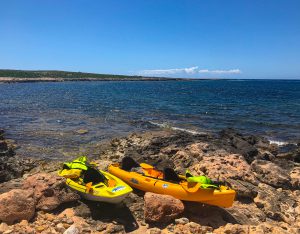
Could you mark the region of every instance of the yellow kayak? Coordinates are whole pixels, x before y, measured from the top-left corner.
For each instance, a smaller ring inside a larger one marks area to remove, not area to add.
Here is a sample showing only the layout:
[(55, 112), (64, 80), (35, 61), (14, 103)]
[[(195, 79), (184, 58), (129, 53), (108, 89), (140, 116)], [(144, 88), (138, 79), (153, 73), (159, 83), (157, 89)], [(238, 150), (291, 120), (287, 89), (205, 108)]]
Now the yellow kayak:
[[(132, 192), (132, 188), (120, 179), (113, 175), (107, 172), (99, 170), (92, 166), (84, 164), (80, 165), (77, 161), (80, 161), (77, 159), (72, 162), (72, 163), (69, 163), (68, 167), (63, 168), (58, 174), (67, 178), (66, 181), (67, 186), (74, 190), (78, 193), (84, 198), (88, 200), (103, 202), (114, 203), (119, 203)], [(75, 164), (78, 168), (74, 167)], [(81, 167), (79, 169), (78, 165)], [(70, 167), (71, 164), (73, 167)]]
[(219, 186), (216, 188), (213, 187), (209, 188), (202, 188), (200, 183), (188, 182), (185, 176), (179, 175), (178, 177), (178, 181), (168, 181), (164, 179), (164, 172), (156, 170), (150, 165), (144, 164), (143, 163), (139, 165), (142, 167), (143, 173), (125, 170), (120, 164), (113, 164), (108, 167), (108, 171), (112, 174), (123, 180), (131, 186), (137, 189), (154, 193), (170, 195), (178, 199), (182, 200), (199, 202), (207, 204), (212, 205), (223, 207), (228, 207), (232, 206), (236, 193), (235, 191), (225, 186)]

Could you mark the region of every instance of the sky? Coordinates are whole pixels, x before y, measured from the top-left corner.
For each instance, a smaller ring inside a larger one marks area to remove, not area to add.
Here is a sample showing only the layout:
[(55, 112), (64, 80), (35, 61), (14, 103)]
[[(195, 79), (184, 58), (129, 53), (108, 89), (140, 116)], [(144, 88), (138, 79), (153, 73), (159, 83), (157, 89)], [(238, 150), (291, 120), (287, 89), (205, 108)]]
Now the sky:
[(116, 74), (203, 78), (249, 78), (300, 79), (300, 0), (208, 0), (111, 0), (107, 1), (95, 0), (0, 0), (0, 69), (55, 70), (60, 70)]

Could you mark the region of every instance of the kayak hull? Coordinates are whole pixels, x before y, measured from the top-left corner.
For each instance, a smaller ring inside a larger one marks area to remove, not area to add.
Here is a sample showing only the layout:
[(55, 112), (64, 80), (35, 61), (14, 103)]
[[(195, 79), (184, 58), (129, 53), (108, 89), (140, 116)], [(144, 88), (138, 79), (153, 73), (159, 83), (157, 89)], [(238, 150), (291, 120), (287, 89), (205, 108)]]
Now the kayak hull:
[(129, 193), (117, 196), (118, 197), (111, 197), (95, 196), (95, 195), (82, 192), (72, 189), (75, 191), (83, 198), (87, 200), (101, 202), (116, 204), (121, 203), (129, 194)]
[(132, 188), (120, 179), (113, 175), (109, 173), (103, 171), (99, 171), (107, 178), (111, 180), (114, 180), (116, 184), (114, 186), (110, 187), (107, 186), (103, 183), (96, 184), (92, 186), (88, 191), (87, 187), (80, 182), (69, 178), (66, 181), (67, 186), (78, 193), (81, 197), (87, 200), (102, 202), (112, 203), (114, 204), (122, 202), (132, 191)]
[(221, 207), (228, 207), (232, 206), (236, 193), (235, 191), (226, 187), (221, 187), (219, 191), (219, 189), (204, 188), (200, 188), (194, 191), (188, 186), (192, 185), (188, 183), (179, 184), (166, 181), (142, 175), (136, 172), (129, 172), (121, 169), (118, 164), (114, 164), (109, 166), (108, 171), (133, 187), (140, 190), (161, 194), (170, 195), (178, 199), (182, 200), (198, 202)]

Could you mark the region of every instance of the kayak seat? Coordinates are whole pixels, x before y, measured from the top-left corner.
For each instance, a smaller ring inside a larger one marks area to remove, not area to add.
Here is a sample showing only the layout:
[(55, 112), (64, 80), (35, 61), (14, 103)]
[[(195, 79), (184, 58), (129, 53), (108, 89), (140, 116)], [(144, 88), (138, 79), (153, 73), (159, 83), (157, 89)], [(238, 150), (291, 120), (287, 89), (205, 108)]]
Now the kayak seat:
[(97, 184), (102, 182), (104, 183), (108, 182), (107, 181), (106, 177), (95, 168), (91, 167), (87, 167), (89, 168), (83, 173), (83, 182), (86, 184), (92, 182), (93, 184)]
[(131, 169), (136, 167), (140, 167), (140, 166), (135, 160), (130, 157), (127, 156), (122, 159), (121, 168), (122, 169), (126, 171), (130, 171)]
[(144, 174), (144, 175), (155, 178), (161, 179), (165, 178), (163, 177), (164, 173), (161, 171), (159, 171), (152, 168), (147, 169), (143, 168)]
[(181, 180), (175, 171), (171, 168), (165, 168), (164, 171), (164, 175), (163, 179), (166, 181), (175, 182), (180, 182)]

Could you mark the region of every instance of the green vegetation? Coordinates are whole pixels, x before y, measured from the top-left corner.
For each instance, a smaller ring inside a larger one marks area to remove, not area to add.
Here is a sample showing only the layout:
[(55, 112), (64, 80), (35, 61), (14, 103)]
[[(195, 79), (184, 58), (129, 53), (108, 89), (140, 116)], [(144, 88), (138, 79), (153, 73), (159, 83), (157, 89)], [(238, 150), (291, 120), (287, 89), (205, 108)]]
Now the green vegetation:
[(79, 78), (95, 78), (102, 79), (107, 78), (112, 79), (110, 78), (123, 79), (140, 79), (144, 77), (140, 76), (133, 76), (119, 75), (103, 74), (91, 73), (75, 72), (48, 70), (16, 70), (0, 69), (0, 77), (24, 78), (45, 78), (43, 77), (52, 78), (62, 78), (66, 79)]

